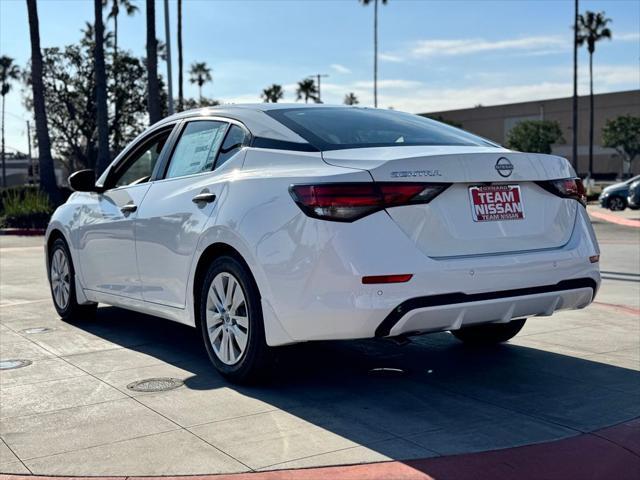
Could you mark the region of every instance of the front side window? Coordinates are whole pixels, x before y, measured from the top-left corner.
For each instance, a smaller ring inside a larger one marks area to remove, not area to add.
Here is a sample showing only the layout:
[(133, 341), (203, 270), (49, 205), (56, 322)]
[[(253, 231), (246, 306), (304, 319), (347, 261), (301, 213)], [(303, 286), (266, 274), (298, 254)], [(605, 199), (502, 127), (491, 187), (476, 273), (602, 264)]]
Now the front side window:
[(200, 173), (212, 170), (220, 146), (227, 128), (228, 123), (217, 121), (193, 121), (188, 123), (184, 129), (172, 156), (167, 173), (165, 178), (172, 178)]
[(412, 145), (465, 146), (497, 146), (490, 142), (467, 132), (421, 116), (386, 110), (363, 108), (339, 108), (316, 107), (310, 108), (275, 109), (265, 112), (302, 137), (319, 150), (330, 150), (354, 148)]
[(156, 135), (146, 142), (129, 157), (122, 165), (122, 167), (116, 169), (113, 184), (115, 188), (119, 187), (146, 182), (150, 179), (155, 166), (164, 146), (170, 135), (171, 128)]
[(241, 148), (247, 144), (248, 140), (248, 133), (242, 128), (236, 125), (231, 125), (220, 150), (215, 167), (217, 169), (237, 153)]

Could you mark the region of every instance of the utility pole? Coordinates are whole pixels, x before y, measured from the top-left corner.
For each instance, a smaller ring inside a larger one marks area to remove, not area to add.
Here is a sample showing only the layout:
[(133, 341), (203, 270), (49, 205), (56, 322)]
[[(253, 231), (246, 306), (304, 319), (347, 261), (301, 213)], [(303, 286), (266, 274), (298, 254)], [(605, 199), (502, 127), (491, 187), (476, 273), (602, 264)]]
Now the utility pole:
[(30, 122), (28, 119), (26, 122), (27, 129), (28, 149), (28, 151), (29, 165), (31, 169), (31, 179), (34, 184), (35, 184), (35, 170), (32, 156), (31, 141), (31, 135)]
[(322, 103), (321, 98), (321, 78), (325, 78), (330, 76), (327, 74), (321, 74), (319, 73), (314, 75), (310, 75), (309, 78), (315, 79), (317, 82), (318, 99), (318, 103)]
[(167, 71), (168, 93), (168, 112), (170, 116), (174, 113), (173, 96), (172, 89), (171, 46), (170, 28), (169, 13), (169, 5), (168, 0), (164, 0), (165, 33), (166, 50), (167, 58)]
[(374, 0), (374, 108), (378, 108), (378, 90), (377, 86), (378, 68), (378, 0)]
[(578, 168), (578, 96), (577, 92), (578, 50), (578, 30), (579, 0), (575, 0), (574, 5), (575, 10), (574, 13), (574, 34), (573, 57), (573, 95), (572, 128), (572, 163), (577, 174)]

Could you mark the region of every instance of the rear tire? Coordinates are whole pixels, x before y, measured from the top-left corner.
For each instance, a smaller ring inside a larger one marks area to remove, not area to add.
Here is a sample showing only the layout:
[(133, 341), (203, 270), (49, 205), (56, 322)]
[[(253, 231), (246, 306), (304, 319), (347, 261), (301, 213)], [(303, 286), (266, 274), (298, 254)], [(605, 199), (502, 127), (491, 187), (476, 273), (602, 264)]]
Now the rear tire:
[(456, 338), (466, 344), (475, 345), (488, 345), (506, 342), (518, 334), (520, 330), (525, 326), (526, 319), (514, 320), (508, 323), (500, 323), (486, 324), (468, 327), (452, 331), (451, 332)]
[(58, 238), (53, 243), (49, 252), (49, 276), (50, 288), (55, 309), (60, 317), (64, 320), (69, 321), (91, 320), (95, 318), (97, 308), (97, 304), (93, 303), (84, 305), (78, 304), (76, 294), (75, 272), (68, 247), (66, 243), (62, 238)]
[(608, 204), (608, 208), (613, 211), (622, 211), (627, 207), (627, 203), (626, 199), (623, 198), (618, 196), (614, 196), (609, 199)]
[(201, 287), (199, 309), (199, 316), (201, 332), (209, 358), (217, 370), (230, 381), (238, 383), (251, 383), (264, 378), (270, 369), (273, 357), (273, 350), (266, 344), (260, 294), (251, 273), (239, 260), (230, 256), (222, 256), (215, 259), (210, 266)]

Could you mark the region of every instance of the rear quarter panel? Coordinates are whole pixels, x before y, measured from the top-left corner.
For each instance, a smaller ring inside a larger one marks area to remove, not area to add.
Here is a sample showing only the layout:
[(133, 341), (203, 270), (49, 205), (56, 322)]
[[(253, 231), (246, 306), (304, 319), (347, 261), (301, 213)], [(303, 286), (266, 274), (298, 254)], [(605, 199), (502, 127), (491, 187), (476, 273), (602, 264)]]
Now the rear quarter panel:
[[(339, 181), (371, 181), (370, 175), (363, 171), (327, 165), (318, 153), (293, 152), (281, 150), (248, 149), (242, 171), (236, 171), (227, 183), (220, 197), (221, 203), (210, 219), (201, 236), (192, 265), (188, 292), (194, 292), (194, 277), (198, 261), (208, 246), (217, 243), (228, 244), (239, 252), (250, 267), (262, 296), (266, 323), (277, 323), (272, 326), (267, 324), (267, 336), (282, 333), (276, 343), (289, 343), (293, 340), (285, 333), (289, 328), (280, 324), (270, 310), (279, 312), (287, 309), (287, 304), (300, 302), (302, 293), (306, 286), (304, 282), (309, 269), (324, 268), (318, 261), (325, 246), (333, 234), (330, 222), (307, 222), (308, 218), (294, 202), (288, 191), (291, 184)], [(194, 304), (193, 299), (187, 304), (194, 319)]]

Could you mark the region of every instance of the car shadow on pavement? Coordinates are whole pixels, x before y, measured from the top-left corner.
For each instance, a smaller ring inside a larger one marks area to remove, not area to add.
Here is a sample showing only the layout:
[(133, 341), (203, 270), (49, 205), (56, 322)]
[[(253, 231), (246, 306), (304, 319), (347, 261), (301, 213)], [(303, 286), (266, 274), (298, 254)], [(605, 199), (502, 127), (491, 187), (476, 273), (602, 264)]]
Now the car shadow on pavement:
[[(640, 416), (640, 372), (529, 347), (507, 344), (489, 348), (468, 348), (446, 333), (420, 336), (404, 347), (385, 340), (315, 342), (280, 348), (273, 375), (262, 384), (250, 386), (230, 385), (210, 365), (198, 331), (180, 324), (111, 307), (99, 308), (96, 322), (73, 323), (76, 327), (190, 373), (183, 378), (184, 386), (174, 391), (155, 394), (178, 396), (192, 393), (186, 404), (195, 409), (215, 409), (220, 401), (247, 401), (247, 410), (212, 422), (191, 420), (181, 425), (253, 468), (280, 468), (394, 459), (398, 460), (481, 451), (549, 441), (589, 432)], [(242, 457), (248, 442), (261, 453), (258, 460)], [(171, 419), (171, 405), (157, 401), (153, 407)], [(228, 423), (235, 435), (224, 434)]]

